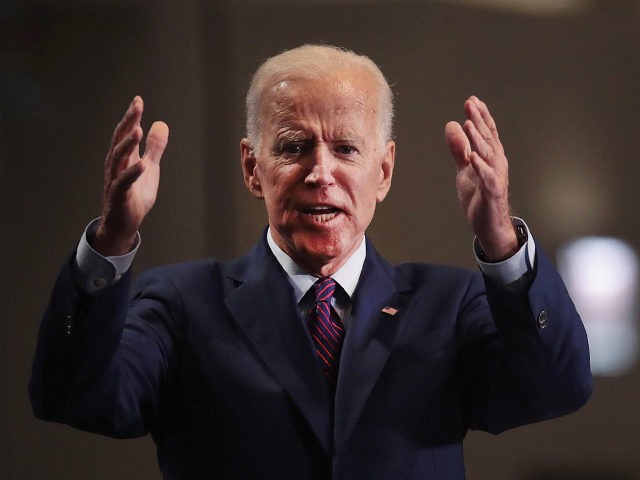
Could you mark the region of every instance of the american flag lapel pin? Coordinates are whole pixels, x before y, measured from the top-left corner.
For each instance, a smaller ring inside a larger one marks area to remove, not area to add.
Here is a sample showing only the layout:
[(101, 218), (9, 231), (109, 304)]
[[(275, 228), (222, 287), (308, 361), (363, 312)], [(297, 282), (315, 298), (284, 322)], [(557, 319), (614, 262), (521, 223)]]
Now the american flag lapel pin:
[(386, 306), (381, 309), (381, 312), (391, 316), (395, 316), (398, 312), (399, 310), (393, 307), (389, 306)]

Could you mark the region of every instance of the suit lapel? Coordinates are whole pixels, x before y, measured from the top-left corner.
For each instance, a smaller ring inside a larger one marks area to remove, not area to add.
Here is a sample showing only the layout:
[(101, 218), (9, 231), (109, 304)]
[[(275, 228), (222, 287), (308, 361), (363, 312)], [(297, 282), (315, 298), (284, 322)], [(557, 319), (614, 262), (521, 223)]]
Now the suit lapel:
[(285, 273), (269, 250), (263, 237), (262, 241), (247, 255), (233, 265), (228, 276), (233, 280), (235, 286), (227, 295), (226, 303), (231, 314), (271, 373), (290, 396), (310, 425), (316, 436), (327, 452), (331, 451), (332, 437), (329, 396), (308, 334), (302, 321)]
[[(347, 332), (342, 350), (335, 404), (335, 444), (337, 453), (348, 439), (392, 349), (396, 338), (407, 316), (409, 286), (400, 279), (396, 279), (394, 269), (378, 256), (369, 241), (367, 247), (367, 256), (353, 302), (352, 313), (352, 321)], [(385, 312), (381, 311), (388, 306), (393, 308)]]

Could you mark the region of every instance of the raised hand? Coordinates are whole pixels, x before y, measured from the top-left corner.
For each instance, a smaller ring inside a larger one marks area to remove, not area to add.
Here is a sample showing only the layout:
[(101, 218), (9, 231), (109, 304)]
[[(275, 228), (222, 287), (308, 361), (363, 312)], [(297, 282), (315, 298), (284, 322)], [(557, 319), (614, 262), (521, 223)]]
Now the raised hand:
[(466, 101), (464, 106), (468, 118), (462, 127), (458, 122), (448, 122), (444, 129), (447, 143), (455, 160), (457, 170), (456, 183), (458, 200), (489, 261), (499, 261), (507, 258), (517, 251), (518, 241), (510, 219), (510, 211), (508, 193), (508, 162), (494, 121), (485, 103), (473, 96)]
[(101, 219), (92, 246), (104, 256), (121, 255), (129, 252), (135, 241), (136, 233), (146, 215), (154, 205), (158, 190), (160, 171), (160, 160), (168, 141), (169, 128), (164, 122), (154, 122), (147, 135), (144, 154), (140, 156), (140, 143), (143, 137), (143, 131), (140, 124), (143, 111), (143, 101), (141, 97), (136, 96), (115, 129), (105, 163), (103, 201)]

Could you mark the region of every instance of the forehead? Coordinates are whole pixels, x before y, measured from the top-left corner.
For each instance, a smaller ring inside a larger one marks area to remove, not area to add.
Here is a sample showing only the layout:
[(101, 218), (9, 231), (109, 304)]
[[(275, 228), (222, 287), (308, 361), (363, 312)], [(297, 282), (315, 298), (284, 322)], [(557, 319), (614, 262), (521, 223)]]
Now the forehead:
[(369, 120), (375, 120), (378, 113), (378, 93), (375, 88), (375, 83), (369, 76), (359, 72), (350, 72), (339, 74), (335, 73), (326, 75), (321, 78), (311, 78), (299, 75), (283, 76), (275, 80), (267, 91), (264, 99), (263, 108), (263, 117), (272, 123), (288, 123), (292, 121), (303, 119), (316, 119), (321, 121), (345, 119), (347, 121), (354, 121), (358, 118)]

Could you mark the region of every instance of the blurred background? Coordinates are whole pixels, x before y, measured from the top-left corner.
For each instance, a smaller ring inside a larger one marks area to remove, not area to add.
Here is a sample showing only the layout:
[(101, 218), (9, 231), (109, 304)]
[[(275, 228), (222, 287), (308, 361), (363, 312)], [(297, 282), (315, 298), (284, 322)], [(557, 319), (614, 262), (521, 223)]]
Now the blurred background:
[(171, 126), (171, 139), (164, 157), (159, 200), (142, 229), (143, 245), (134, 269), (205, 256), (232, 258), (252, 245), (267, 221), (261, 204), (244, 191), (239, 164), (239, 141), (243, 134), (243, 100), (250, 75), (264, 58), (307, 41), (337, 44), (368, 55), (381, 66), (396, 93), (396, 167), (392, 192), (379, 209), (369, 233), (380, 251), (391, 261), (419, 260), (474, 268), (470, 232), (455, 200), (454, 167), (443, 140), (443, 126), (449, 119), (463, 120), (462, 102), (473, 93), (488, 101), (510, 160), (513, 211), (527, 220), (540, 246), (557, 258), (588, 328), (593, 348), (596, 391), (587, 406), (574, 415), (493, 436), (471, 431), (464, 445), (469, 479), (542, 480), (640, 480), (640, 370), (637, 364), (637, 252), (640, 248), (639, 200), (640, 150), (640, 3), (636, 0), (520, 0), (414, 1), (122, 0), (66, 1), (2, 0), (0, 7), (0, 178), (1, 182), (0, 269), (3, 284), (0, 344), (0, 479), (160, 479), (152, 439), (114, 440), (33, 419), (26, 391), (39, 320), (58, 270), (73, 248), (87, 222), (99, 214), (103, 161), (113, 128), (133, 96), (140, 93), (146, 101), (144, 124), (160, 118)]

